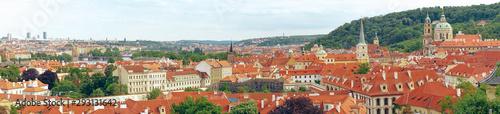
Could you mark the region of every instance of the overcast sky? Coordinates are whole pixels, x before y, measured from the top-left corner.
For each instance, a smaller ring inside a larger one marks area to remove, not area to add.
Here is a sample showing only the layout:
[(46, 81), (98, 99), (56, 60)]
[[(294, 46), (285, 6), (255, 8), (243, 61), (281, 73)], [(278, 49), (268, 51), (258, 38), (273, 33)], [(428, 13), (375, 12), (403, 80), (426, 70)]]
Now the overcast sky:
[(0, 0), (0, 36), (7, 36), (7, 33), (12, 33), (14, 38), (25, 38), (28, 31), (33, 35), (41, 35), (43, 31), (47, 32), (49, 38), (94, 39), (102, 40), (107, 38), (110, 40), (127, 38), (127, 40), (134, 40), (138, 39), (164, 41), (189, 40), (237, 40), (260, 37), (288, 35), (326, 34), (341, 25), (355, 19), (359, 19), (361, 15), (370, 17), (395, 12), (423, 7), (438, 6), (460, 6), (495, 3), (495, 0), (465, 0), (461, 1), (453, 0), (184, 0), (180, 1), (170, 0)]

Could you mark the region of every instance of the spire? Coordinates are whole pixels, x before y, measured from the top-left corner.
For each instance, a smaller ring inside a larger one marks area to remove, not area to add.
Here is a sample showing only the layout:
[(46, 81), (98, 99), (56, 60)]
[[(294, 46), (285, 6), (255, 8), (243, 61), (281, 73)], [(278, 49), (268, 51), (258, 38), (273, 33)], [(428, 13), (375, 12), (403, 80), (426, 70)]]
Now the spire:
[(378, 40), (377, 31), (375, 34), (375, 40)]
[(360, 19), (361, 25), (359, 38), (359, 42), (358, 45), (366, 45), (364, 37), (363, 22), (362, 18)]
[(431, 23), (431, 18), (430, 20), (428, 12), (427, 10), (427, 15), (425, 19), (425, 23)]
[(232, 38), (231, 40), (230, 48), (229, 52), (233, 52), (233, 47)]

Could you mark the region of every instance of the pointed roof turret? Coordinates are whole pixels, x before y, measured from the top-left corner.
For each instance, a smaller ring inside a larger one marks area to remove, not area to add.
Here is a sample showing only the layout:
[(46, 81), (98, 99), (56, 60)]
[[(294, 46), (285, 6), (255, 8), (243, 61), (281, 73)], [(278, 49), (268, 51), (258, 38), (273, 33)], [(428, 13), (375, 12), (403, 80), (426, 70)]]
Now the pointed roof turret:
[(364, 37), (363, 22), (362, 18), (361, 17), (360, 22), (361, 24), (359, 25), (361, 25), (359, 39), (359, 43), (356, 45), (366, 45)]
[(375, 34), (375, 40), (379, 40), (377, 35), (377, 31)]
[(431, 20), (429, 16), (428, 12), (427, 10), (427, 15), (425, 19), (425, 23), (431, 23)]
[(233, 52), (233, 44), (231, 39), (230, 49), (229, 52)]

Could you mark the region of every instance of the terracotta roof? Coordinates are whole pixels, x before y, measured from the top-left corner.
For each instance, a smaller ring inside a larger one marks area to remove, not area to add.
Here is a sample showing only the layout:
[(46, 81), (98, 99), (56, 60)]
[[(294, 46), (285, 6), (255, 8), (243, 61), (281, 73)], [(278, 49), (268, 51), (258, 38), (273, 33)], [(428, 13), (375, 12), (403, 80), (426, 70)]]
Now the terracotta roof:
[(319, 60), (315, 55), (306, 55), (302, 56), (295, 60), (298, 62), (313, 62)]
[[(457, 93), (457, 89), (454, 89), (450, 87), (445, 87), (443, 83), (441, 82), (428, 82), (423, 85), (423, 86), (416, 89), (408, 93), (406, 93), (402, 95), (397, 100), (392, 103), (395, 103), (401, 105), (407, 105), (416, 106), (437, 111), (441, 111), (441, 109), (438, 105), (442, 98), (446, 96), (450, 96), (455, 100), (458, 98)], [(445, 111), (449, 113), (449, 110)]]
[(36, 92), (44, 91), (48, 90), (40, 87), (27, 87), (27, 88), (22, 91), (25, 92)]
[(131, 70), (134, 72), (144, 72), (145, 68), (141, 65), (127, 65), (129, 66), (125, 65), (127, 66), (123, 66), (124, 69), (128, 71)]
[(325, 58), (327, 59), (332, 58), (336, 61), (354, 61), (358, 60), (356, 58), (356, 54), (337, 54), (333, 55), (327, 55)]

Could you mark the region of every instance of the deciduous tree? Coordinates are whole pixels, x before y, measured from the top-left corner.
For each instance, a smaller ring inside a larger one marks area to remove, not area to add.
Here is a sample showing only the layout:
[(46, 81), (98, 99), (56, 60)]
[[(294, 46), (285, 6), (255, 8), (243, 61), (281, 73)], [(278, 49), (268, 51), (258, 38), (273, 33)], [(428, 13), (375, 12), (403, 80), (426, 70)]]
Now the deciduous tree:
[(22, 75), (22, 79), (26, 81), (31, 80), (35, 80), (39, 74), (39, 73), (36, 69), (30, 68), (32, 69), (29, 69), (25, 71), (23, 71)]
[(153, 89), (149, 94), (148, 92), (147, 99), (150, 100), (156, 99), (157, 96), (161, 94), (163, 94), (163, 92), (158, 88)]
[(243, 102), (231, 108), (231, 113), (229, 114), (258, 114), (258, 110), (256, 102), (253, 100), (248, 100), (250, 101)]
[(320, 114), (324, 112), (318, 107), (313, 105), (312, 100), (307, 97), (291, 97), (290, 99), (286, 100), (284, 104), (272, 110), (269, 114)]
[(53, 88), (54, 86), (54, 81), (60, 82), (59, 81), (57, 74), (58, 73), (55, 73), (50, 70), (46, 70), (45, 72), (38, 76), (38, 78), (42, 83), (50, 85), (48, 86), (49, 90)]
[(202, 97), (197, 99), (194, 99), (189, 96), (182, 102), (179, 102), (178, 106), (176, 103), (174, 103), (172, 104), (171, 113), (174, 114), (221, 114), (221, 113), (223, 109), (221, 106), (213, 104), (212, 102), (208, 101), (206, 97)]
[(99, 88), (95, 89), (97, 90), (94, 90), (90, 96), (91, 97), (99, 97), (104, 96), (104, 92)]

